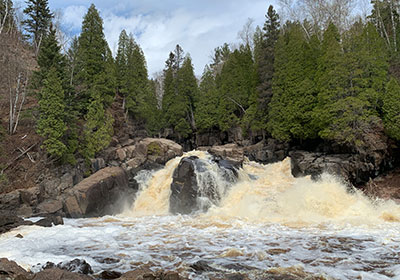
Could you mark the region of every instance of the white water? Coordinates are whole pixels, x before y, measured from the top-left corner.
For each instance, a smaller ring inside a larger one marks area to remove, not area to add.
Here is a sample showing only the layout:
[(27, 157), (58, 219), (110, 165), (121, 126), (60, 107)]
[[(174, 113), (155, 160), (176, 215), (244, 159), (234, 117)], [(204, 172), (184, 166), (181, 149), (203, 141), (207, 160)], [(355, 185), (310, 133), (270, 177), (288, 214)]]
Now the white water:
[[(310, 272), (320, 273), (335, 279), (400, 279), (400, 207), (393, 202), (372, 202), (360, 193), (349, 194), (344, 186), (330, 176), (324, 176), (320, 182), (313, 182), (308, 178), (295, 179), (291, 176), (289, 160), (266, 166), (249, 162), (240, 173), (239, 182), (229, 189), (222, 187), (218, 190), (224, 197), (221, 202), (206, 213), (193, 216), (168, 215), (169, 200), (169, 188), (173, 171), (179, 162), (179, 158), (170, 161), (165, 168), (150, 175), (141, 173), (142, 190), (132, 208), (117, 217), (106, 217), (95, 219), (65, 219), (65, 225), (49, 228), (23, 227), (0, 236), (0, 257), (7, 257), (28, 268), (40, 263), (68, 261), (74, 258), (83, 258), (90, 263), (96, 273), (107, 269), (127, 271), (146, 264), (153, 268), (175, 270), (196, 279), (200, 276), (189, 272), (188, 266), (199, 260), (209, 261), (212, 266), (223, 270), (234, 269), (264, 270), (273, 267), (301, 267)], [(187, 155), (197, 155), (209, 164), (208, 169), (213, 170), (206, 153), (193, 152)], [(102, 263), (102, 258), (119, 259), (117, 263), (108, 264)], [(21, 239), (14, 237), (19, 233), (25, 237)], [(218, 183), (219, 175), (215, 175)]]

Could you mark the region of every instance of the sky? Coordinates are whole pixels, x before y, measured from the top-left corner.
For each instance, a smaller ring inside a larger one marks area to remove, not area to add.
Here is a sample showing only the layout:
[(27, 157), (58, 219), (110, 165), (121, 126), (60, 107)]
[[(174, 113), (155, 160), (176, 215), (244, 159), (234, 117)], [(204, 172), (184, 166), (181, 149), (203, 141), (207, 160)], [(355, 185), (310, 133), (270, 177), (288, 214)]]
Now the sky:
[(206, 64), (210, 63), (214, 48), (226, 43), (239, 43), (238, 33), (250, 17), (254, 22), (254, 27), (258, 25), (263, 26), (267, 9), (270, 4), (274, 4), (273, 0), (117, 0), (94, 0), (90, 1), (80, 0), (49, 0), (50, 9), (61, 15), (62, 31), (69, 36), (79, 34), (81, 27), (82, 19), (91, 3), (94, 3), (100, 12), (104, 22), (104, 33), (111, 49), (115, 53), (117, 47), (119, 35), (123, 28), (129, 33), (133, 33), (136, 40), (142, 48), (146, 57), (150, 76), (164, 68), (164, 64), (168, 57), (169, 52), (175, 48), (176, 44), (180, 44), (185, 53), (189, 53), (192, 58), (195, 69), (196, 75), (201, 75)]

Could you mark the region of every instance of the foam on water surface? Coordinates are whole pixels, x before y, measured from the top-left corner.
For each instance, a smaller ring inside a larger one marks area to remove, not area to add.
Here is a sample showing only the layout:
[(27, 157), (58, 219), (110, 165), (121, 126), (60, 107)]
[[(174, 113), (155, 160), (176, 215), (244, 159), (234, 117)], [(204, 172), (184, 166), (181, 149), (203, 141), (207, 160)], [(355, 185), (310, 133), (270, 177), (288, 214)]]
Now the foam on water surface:
[[(400, 207), (393, 202), (372, 201), (356, 191), (350, 192), (336, 179), (325, 174), (320, 181), (314, 182), (309, 178), (294, 179), (290, 173), (290, 160), (270, 165), (263, 165), (247, 162), (239, 173), (239, 180), (233, 186), (219, 190), (224, 195), (221, 201), (212, 206), (208, 212), (189, 216), (169, 216), (169, 186), (172, 180), (172, 174), (181, 159), (177, 158), (168, 162), (165, 168), (150, 174), (141, 174), (142, 189), (132, 207), (119, 216), (93, 219), (65, 219), (65, 225), (50, 228), (22, 227), (0, 236), (0, 257), (6, 257), (28, 268), (39, 269), (38, 263), (70, 261), (75, 258), (84, 258), (97, 273), (106, 270), (128, 271), (147, 263), (153, 268), (178, 271), (194, 279), (199, 277), (189, 270), (189, 266), (200, 260), (206, 261), (215, 268), (223, 270), (239, 270), (243, 272), (255, 270), (264, 270), (274, 267), (301, 267), (310, 272), (321, 273), (336, 279), (400, 279)], [(204, 160), (206, 168), (210, 168), (210, 175), (215, 173), (208, 154), (201, 152), (193, 152), (184, 156), (195, 155)], [(19, 233), (23, 235), (22, 239), (14, 237)], [(109, 257), (113, 262), (103, 261)]]

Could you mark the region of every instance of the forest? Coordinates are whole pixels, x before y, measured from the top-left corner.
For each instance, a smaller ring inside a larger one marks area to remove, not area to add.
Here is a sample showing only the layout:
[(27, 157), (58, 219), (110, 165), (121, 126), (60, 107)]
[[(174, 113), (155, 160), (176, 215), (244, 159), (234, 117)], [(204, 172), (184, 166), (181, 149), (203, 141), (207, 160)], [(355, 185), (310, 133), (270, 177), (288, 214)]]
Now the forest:
[[(400, 2), (395, 0), (373, 0), (370, 14), (354, 16), (350, 11), (351, 1), (322, 1), (318, 6), (307, 0), (300, 1), (305, 15), (300, 18), (288, 16), (283, 20), (273, 6), (266, 7), (264, 26), (259, 26), (238, 45), (225, 44), (215, 48), (213, 59), (205, 68), (201, 78), (196, 77), (191, 57), (178, 43), (166, 59), (163, 74), (150, 80), (143, 51), (129, 30), (121, 30), (117, 52), (113, 54), (105, 38), (103, 22), (98, 9), (92, 4), (83, 19), (81, 33), (72, 39), (67, 49), (61, 47), (58, 36), (58, 28), (47, 0), (28, 0), (24, 11), (24, 20), (17, 19), (12, 0), (0, 0), (0, 52), (1, 74), (2, 124), (1, 133), (3, 139), (17, 131), (20, 115), (29, 112), (29, 118), (40, 138), (40, 146), (52, 162), (75, 164), (78, 158), (91, 159), (109, 145), (114, 134), (113, 103), (120, 99), (125, 119), (146, 130), (148, 136), (171, 138), (176, 141), (195, 143), (194, 139), (203, 133), (226, 132), (233, 128), (240, 128), (243, 134), (252, 144), (270, 137), (286, 143), (303, 143), (319, 141), (336, 144), (356, 153), (364, 149), (371, 131), (383, 131), (394, 141), (400, 140)], [(293, 14), (292, 1), (281, 1), (282, 10)], [(37, 100), (26, 109), (25, 96), (33, 97)], [(33, 62), (29, 64), (23, 57), (26, 52), (33, 53)], [(10, 56), (14, 48), (22, 53)]]

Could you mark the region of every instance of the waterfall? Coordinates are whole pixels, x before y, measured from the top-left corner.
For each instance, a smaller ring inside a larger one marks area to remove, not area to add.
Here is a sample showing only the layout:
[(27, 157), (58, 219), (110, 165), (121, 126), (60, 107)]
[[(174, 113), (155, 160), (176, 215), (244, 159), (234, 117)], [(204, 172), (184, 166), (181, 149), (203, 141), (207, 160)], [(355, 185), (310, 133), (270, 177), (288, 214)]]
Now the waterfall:
[(245, 161), (242, 168), (238, 172), (238, 179), (231, 173), (219, 167), (208, 153), (199, 151), (192, 151), (167, 163), (164, 169), (152, 173), (149, 180), (141, 180), (141, 190), (131, 209), (124, 214), (130, 216), (157, 215), (167, 215), (169, 208), (170, 187), (173, 174), (182, 158), (196, 156), (195, 167), (196, 180), (198, 185), (198, 207), (205, 212), (202, 216), (211, 219), (219, 218), (226, 219), (234, 219), (238, 218), (256, 222), (271, 223), (279, 223), (289, 225), (320, 224), (327, 223), (373, 224), (387, 222), (400, 221), (400, 206), (392, 201), (373, 201), (357, 190), (350, 191), (338, 178), (324, 173), (318, 181), (313, 181), (310, 177), (296, 178), (292, 177), (289, 159), (274, 164), (264, 165), (253, 162)]

